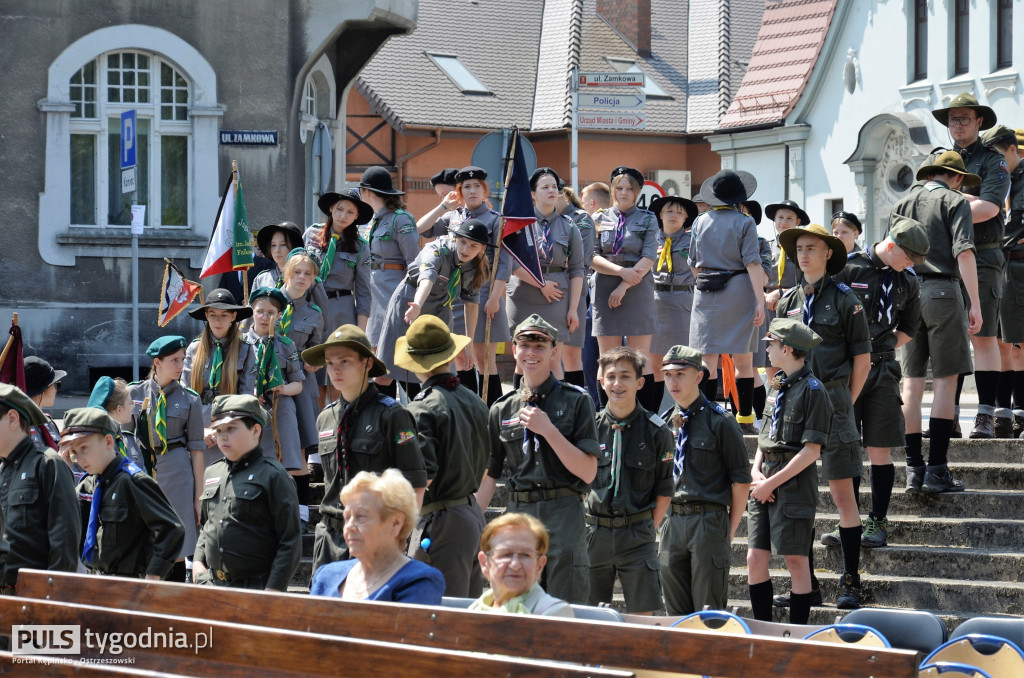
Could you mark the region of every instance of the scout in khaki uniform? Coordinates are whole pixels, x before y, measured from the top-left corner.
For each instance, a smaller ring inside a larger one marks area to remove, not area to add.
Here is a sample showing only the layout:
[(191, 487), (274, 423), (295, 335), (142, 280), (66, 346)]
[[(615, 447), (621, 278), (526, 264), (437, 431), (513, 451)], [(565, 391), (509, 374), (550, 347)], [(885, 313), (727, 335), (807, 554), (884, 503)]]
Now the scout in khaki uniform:
[(44, 425), (46, 419), (41, 409), (21, 390), (8, 384), (0, 384), (0, 458), (3, 462), (0, 472), (0, 508), (6, 519), (6, 528), (3, 535), (10, 547), (0, 578), (0, 595), (14, 595), (19, 568), (28, 568), (75, 572), (78, 563), (81, 528), (81, 520), (71, 470), (55, 451), (35, 444), (30, 434), (30, 427)]
[(728, 597), (728, 580), (731, 541), (743, 515), (751, 479), (749, 461), (739, 424), (718, 404), (708, 400), (700, 390), (703, 357), (699, 351), (685, 346), (674, 346), (663, 356), (662, 367), (666, 387), (675, 405), (662, 415), (672, 429), (674, 440), (671, 454), (673, 492), (669, 517), (661, 529), (660, 558), (666, 609), (671, 616), (702, 610), (706, 604), (712, 609), (725, 609)]
[(119, 425), (99, 407), (86, 407), (69, 410), (65, 415), (61, 435), (61, 449), (69, 449), (72, 459), (90, 474), (78, 486), (78, 496), (86, 522), (82, 561), (92, 573), (161, 580), (171, 572), (184, 539), (184, 528), (173, 508), (155, 481), (140, 467), (120, 452), (118, 447)]
[(970, 205), (973, 223), (979, 296), (982, 323), (979, 331), (970, 337), (974, 350), (974, 376), (978, 392), (979, 406), (971, 438), (992, 438), (996, 396), (1002, 367), (997, 340), (1000, 301), (1003, 296), (1003, 270), (1004, 258), (1002, 247), (1005, 215), (1004, 206), (1010, 187), (1010, 172), (1003, 155), (983, 144), (979, 137), (980, 131), (992, 128), (998, 122), (994, 110), (981, 104), (971, 94), (957, 94), (948, 107), (932, 111), (934, 118), (949, 129), (954, 151), (962, 157), (966, 171), (981, 178), (980, 183), (971, 185), (965, 182), (962, 192)]
[(412, 322), (407, 333), (396, 341), (394, 359), (395, 365), (414, 373), (424, 386), (407, 407), (415, 422), (428, 480), (428, 484), (418, 522), (410, 537), (409, 555), (440, 570), (446, 583), (445, 596), (476, 597), (482, 592), (483, 584), (476, 557), (484, 525), (483, 514), (476, 505), (474, 496), (487, 464), (487, 407), (475, 393), (461, 384), (459, 378), (452, 373), (454, 358), (472, 342), (471, 337), (451, 333), (445, 323), (434, 315), (421, 315)]
[(590, 604), (611, 603), (616, 575), (621, 583), (628, 613), (650, 614), (662, 606), (655, 528), (665, 516), (671, 496), (672, 435), (662, 419), (639, 405), (636, 396), (643, 383), (644, 356), (629, 347), (615, 347), (599, 357), (598, 376), (607, 397), (607, 406), (597, 414), (598, 438), (602, 452), (599, 458), (597, 475), (586, 501), (587, 544), (590, 563)]
[(340, 392), (340, 398), (327, 406), (318, 416), (319, 447), (326, 485), (319, 511), (321, 519), (315, 530), (313, 572), (322, 565), (349, 558), (343, 536), (343, 506), (339, 497), (342, 489), (360, 470), (380, 473), (389, 468), (396, 468), (409, 480), (422, 503), (427, 481), (427, 475), (412, 415), (393, 398), (382, 393), (369, 380), (387, 373), (386, 367), (373, 353), (366, 333), (354, 325), (344, 325), (334, 330), (323, 344), (305, 350), (301, 358), (309, 365), (325, 367), (332, 386)]
[(836, 275), (835, 280), (847, 284), (858, 297), (866, 311), (871, 339), (871, 366), (865, 386), (855, 404), (855, 417), (871, 463), (871, 507), (862, 537), (862, 546), (878, 547), (887, 546), (887, 513), (892, 491), (895, 471), (890, 448), (902, 446), (905, 438), (905, 425), (901, 409), (900, 388), (901, 371), (894, 350), (912, 340), (920, 323), (920, 286), (911, 266), (923, 263), (929, 247), (927, 232), (921, 223), (897, 214), (893, 219), (888, 235), (880, 242), (849, 254), (846, 267)]
[(298, 513), (298, 501), (294, 482), (280, 463), (265, 456), (260, 445), (262, 429), (269, 424), (269, 414), (252, 395), (226, 395), (215, 398), (211, 416), (218, 444), (225, 457), (206, 469), (204, 490), (201, 497), (203, 526), (197, 543), (193, 565), (196, 583), (262, 590), (286, 591), (301, 558), (301, 536)]
[(824, 535), (823, 543), (838, 541), (843, 549), (845, 571), (837, 601), (839, 609), (856, 609), (860, 603), (859, 565), (861, 542), (861, 524), (857, 502), (857, 486), (862, 470), (859, 433), (856, 426), (853, 403), (858, 399), (870, 369), (871, 342), (865, 312), (858, 299), (845, 284), (835, 282), (831, 277), (843, 269), (847, 261), (845, 245), (819, 225), (813, 224), (805, 229), (789, 229), (778, 237), (792, 264), (798, 264), (804, 277), (804, 285), (792, 288), (780, 299), (776, 312), (778, 317), (800, 320), (819, 335), (823, 341), (810, 353), (808, 361), (812, 372), (821, 380), (832, 404), (834, 415), (828, 441), (821, 451), (822, 471), (839, 514), (840, 524), (837, 534)]
[(489, 414), (490, 461), (477, 494), (477, 503), (483, 508), (488, 506), (506, 461), (510, 467), (508, 511), (532, 514), (546, 525), (553, 536), (544, 573), (543, 588), (553, 596), (575, 603), (586, 603), (588, 599), (589, 571), (582, 498), (595, 478), (600, 454), (593, 402), (583, 388), (555, 380), (550, 368), (553, 359), (558, 359), (557, 330), (535, 314), (517, 326), (514, 333), (513, 350), (517, 367), (523, 374), (522, 387), (505, 395), (491, 406)]
[(816, 461), (829, 437), (832, 409), (824, 386), (812, 373), (805, 360), (807, 353), (821, 342), (821, 336), (795, 319), (777, 318), (771, 321), (767, 335), (769, 360), (779, 371), (772, 381), (752, 469), (751, 499), (748, 504), (748, 578), (752, 612), (755, 620), (772, 621), (772, 584), (769, 571), (771, 548), (784, 557), (791, 578), (790, 623), (807, 624), (813, 594), (808, 554), (813, 542), (813, 530), (818, 491)]

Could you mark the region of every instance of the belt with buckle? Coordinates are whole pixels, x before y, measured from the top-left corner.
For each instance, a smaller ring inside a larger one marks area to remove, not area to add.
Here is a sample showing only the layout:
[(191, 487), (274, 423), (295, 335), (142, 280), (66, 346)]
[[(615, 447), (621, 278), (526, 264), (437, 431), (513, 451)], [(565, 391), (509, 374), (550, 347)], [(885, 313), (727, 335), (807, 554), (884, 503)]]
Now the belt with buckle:
[(219, 580), (227, 582), (231, 581), (231, 578), (226, 571), (215, 569), (212, 572), (214, 577)]
[(870, 361), (872, 365), (885, 361), (895, 359), (897, 353), (893, 350), (890, 351), (874, 352), (870, 354)]
[(443, 500), (431, 502), (423, 506), (420, 511), (421, 516), (440, 510), (460, 506), (472, 504), (472, 496), (467, 496), (448, 500)]
[(393, 270), (406, 271), (406, 265), (399, 263), (373, 262), (370, 265), (371, 270)]
[(321, 514), (321, 522), (325, 524), (328, 527), (336, 531), (342, 531), (344, 526), (344, 521), (341, 519), (326, 515)]
[(550, 266), (543, 267), (543, 271), (546, 273), (562, 273), (567, 271), (567, 268), (563, 266), (558, 266), (552, 265)]
[(568, 488), (557, 488), (559, 489), (537, 490), (517, 492), (512, 492), (511, 497), (514, 501), (522, 503), (535, 503), (541, 501), (573, 496), (579, 497), (580, 493)]
[(337, 290), (327, 291), (326, 295), (328, 299), (332, 299), (352, 295), (352, 290)]
[(958, 278), (954, 276), (944, 274), (924, 273), (919, 273), (918, 277), (924, 280), (939, 280), (946, 281), (959, 282)]
[(585, 520), (588, 525), (596, 525), (600, 527), (620, 528), (647, 520), (653, 518), (653, 510), (649, 509), (642, 512), (626, 516), (606, 517), (595, 516), (591, 514), (585, 514)]
[(1011, 261), (1020, 260), (1024, 259), (1024, 250), (1014, 250), (1006, 253), (1006, 258)]
[(660, 291), (664, 292), (669, 291), (693, 291), (695, 285), (682, 285), (664, 284), (656, 283), (654, 287), (656, 291)]
[(725, 507), (721, 504), (706, 502), (685, 502), (683, 503), (672, 503), (671, 506), (672, 513), (682, 515), (691, 515), (712, 512), (724, 511)]

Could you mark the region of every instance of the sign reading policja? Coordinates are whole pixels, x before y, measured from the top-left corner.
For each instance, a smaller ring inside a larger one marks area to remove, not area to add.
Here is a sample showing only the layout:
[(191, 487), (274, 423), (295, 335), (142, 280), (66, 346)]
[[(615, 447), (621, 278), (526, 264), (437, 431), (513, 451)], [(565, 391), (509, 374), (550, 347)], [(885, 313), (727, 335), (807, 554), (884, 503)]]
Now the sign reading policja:
[(242, 145), (275, 146), (278, 144), (278, 132), (275, 130), (222, 130), (220, 133), (220, 145)]

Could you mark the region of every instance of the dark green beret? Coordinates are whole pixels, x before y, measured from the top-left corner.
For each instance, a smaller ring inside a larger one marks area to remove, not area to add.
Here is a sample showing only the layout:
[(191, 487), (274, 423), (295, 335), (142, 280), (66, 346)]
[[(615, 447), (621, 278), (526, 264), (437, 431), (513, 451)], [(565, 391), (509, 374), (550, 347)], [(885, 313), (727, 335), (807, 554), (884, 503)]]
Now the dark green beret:
[(0, 404), (17, 411), (23, 420), (27, 421), (32, 426), (38, 426), (46, 423), (46, 419), (41, 409), (22, 391), (15, 386), (8, 384), (0, 383)]
[(120, 430), (120, 426), (103, 410), (96, 407), (84, 407), (67, 410), (63, 420), (64, 427), (61, 432), (61, 442), (66, 442), (90, 435), (99, 434), (116, 436)]
[(149, 346), (146, 351), (147, 356), (154, 358), (161, 358), (182, 349), (186, 349), (187, 341), (183, 336), (169, 335), (154, 340)]
[(264, 297), (268, 298), (276, 304), (282, 312), (288, 305), (289, 301), (285, 294), (280, 289), (264, 286), (255, 289), (250, 293), (248, 302), (251, 306), (257, 300)]
[(213, 427), (226, 424), (236, 420), (248, 417), (253, 419), (262, 426), (266, 426), (270, 418), (269, 414), (261, 405), (258, 399), (251, 395), (222, 395), (215, 398), (212, 405), (211, 418)]
[(702, 359), (702, 353), (698, 350), (687, 346), (679, 345), (675, 345), (670, 348), (663, 358), (662, 365), (662, 369), (667, 369), (675, 367), (694, 367), (701, 370), (703, 366)]

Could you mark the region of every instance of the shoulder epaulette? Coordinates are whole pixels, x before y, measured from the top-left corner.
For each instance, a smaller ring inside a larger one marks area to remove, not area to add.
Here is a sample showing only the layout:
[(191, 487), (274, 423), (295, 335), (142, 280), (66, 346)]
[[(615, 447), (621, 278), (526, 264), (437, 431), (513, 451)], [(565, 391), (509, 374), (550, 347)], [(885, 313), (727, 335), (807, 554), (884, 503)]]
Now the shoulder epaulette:
[(513, 390), (503, 394), (494, 402), (496, 403), (501, 402), (516, 394), (518, 392), (515, 390)]
[(240, 338), (242, 342), (251, 346), (255, 345), (253, 341), (245, 334), (242, 334)]
[(324, 312), (322, 310), (317, 304), (310, 302), (309, 305), (311, 308), (320, 313)]
[(592, 216), (591, 214), (592, 218), (594, 215), (601, 214), (605, 213), (609, 208), (599, 208)]
[(911, 267), (906, 267), (908, 268), (904, 269), (908, 274), (912, 276), (917, 277), (916, 271)]
[(851, 291), (850, 287), (846, 284), (842, 282), (834, 281), (836, 285), (841, 291), (845, 292), (849, 292)]
[(658, 427), (665, 426), (666, 424), (665, 420), (654, 412), (649, 413), (648, 420), (656, 426)]
[(196, 391), (186, 386), (183, 386), (184, 390), (193, 395), (197, 397), (201, 397), (199, 393)]
[(424, 399), (428, 394), (432, 392), (434, 387), (430, 386), (423, 389), (418, 393), (416, 395), (412, 400), (415, 401), (420, 401)]
[(569, 383), (565, 381), (560, 381), (559, 383), (564, 386), (568, 388), (572, 389), (581, 393), (587, 393), (586, 389), (578, 385)]
[(798, 286), (794, 286), (783, 292), (782, 297), (783, 298), (785, 298), (794, 293), (798, 288)]
[(139, 385), (144, 383), (144, 382), (140, 380), (141, 381), (136, 381), (130, 382), (126, 385), (130, 386)]
[(398, 401), (391, 397), (385, 394), (381, 393), (378, 397), (379, 402), (389, 408), (398, 405)]
[(190, 343), (195, 343), (200, 341), (200, 337), (195, 337), (197, 338), (192, 339)]
[(823, 384), (816, 378), (812, 377), (808, 379), (808, 387), (812, 390), (822, 390)]
[(709, 400), (709, 405), (713, 411), (721, 415), (727, 414), (725, 409), (724, 406), (717, 402), (710, 402)]
[(667, 420), (671, 418), (671, 414), (674, 409), (674, 406), (673, 406), (663, 412), (660, 416), (660, 418), (667, 421)]

